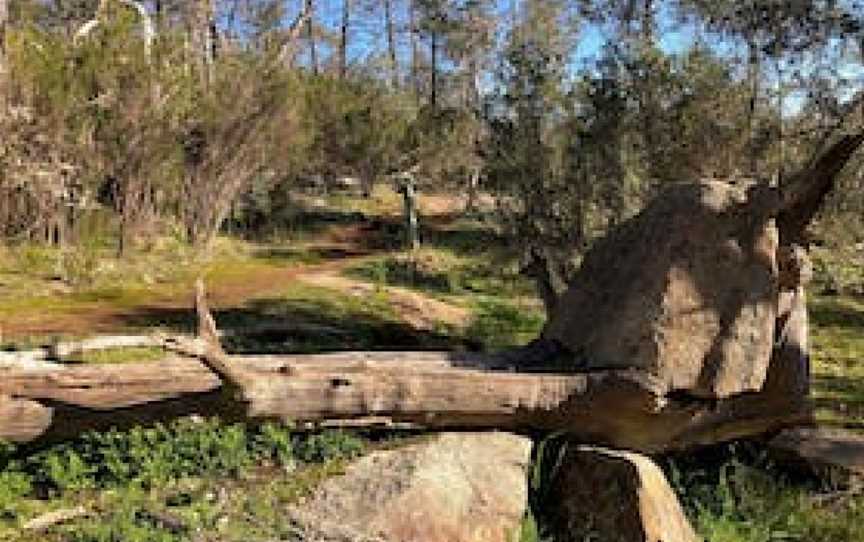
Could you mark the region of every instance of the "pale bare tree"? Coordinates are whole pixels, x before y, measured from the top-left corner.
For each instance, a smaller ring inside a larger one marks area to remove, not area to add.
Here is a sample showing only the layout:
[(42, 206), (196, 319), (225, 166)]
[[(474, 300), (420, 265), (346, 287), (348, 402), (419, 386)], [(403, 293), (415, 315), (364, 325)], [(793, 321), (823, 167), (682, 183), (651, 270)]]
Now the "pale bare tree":
[(307, 27), (308, 22), (311, 18), (313, 13), (313, 0), (305, 0), (302, 10), (288, 30), (287, 35), (282, 45), (277, 59), (279, 64), (284, 65), (289, 68), (293, 67), (297, 48), (296, 46), (301, 34), (302, 30)]
[[(137, 12), (140, 17), (144, 39), (145, 56), (150, 59), (152, 52), (152, 47), (156, 36), (156, 32), (154, 22), (147, 9), (142, 3), (135, 0), (113, 0), (127, 6)], [(97, 28), (102, 24), (102, 16), (106, 11), (108, 5), (112, 0), (100, 0), (100, 4), (94, 17), (82, 25), (77, 31), (74, 38), (76, 42), (86, 38)], [(5, 5), (6, 0), (2, 0), (2, 4)]]

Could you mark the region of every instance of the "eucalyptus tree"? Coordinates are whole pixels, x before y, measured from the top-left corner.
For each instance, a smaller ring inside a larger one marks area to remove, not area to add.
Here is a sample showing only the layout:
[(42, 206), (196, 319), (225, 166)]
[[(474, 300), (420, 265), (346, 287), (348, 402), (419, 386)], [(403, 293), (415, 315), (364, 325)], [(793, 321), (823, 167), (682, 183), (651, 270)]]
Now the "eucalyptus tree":
[(570, 269), (572, 251), (582, 240), (572, 215), (579, 208), (570, 204), (579, 200), (570, 193), (575, 187), (564, 164), (568, 156), (565, 138), (560, 137), (563, 122), (572, 111), (568, 99), (567, 67), (570, 53), (575, 46), (577, 34), (566, 1), (531, 1), (523, 3), (510, 28), (496, 73), (499, 89), (487, 106), (490, 118), (487, 170), (491, 189), (496, 193), (501, 217), (510, 235), (525, 258), (526, 269), (537, 280), (540, 294), (549, 307), (562, 289)]

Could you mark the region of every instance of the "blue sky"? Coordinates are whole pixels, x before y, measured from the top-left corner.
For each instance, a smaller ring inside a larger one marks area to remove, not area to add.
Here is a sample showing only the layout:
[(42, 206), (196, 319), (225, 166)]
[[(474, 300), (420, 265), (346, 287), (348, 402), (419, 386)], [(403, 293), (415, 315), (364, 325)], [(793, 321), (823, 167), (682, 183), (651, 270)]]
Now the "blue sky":
[[(387, 48), (380, 0), (353, 0), (354, 13), (348, 60), (362, 61), (372, 54), (382, 55)], [(693, 44), (699, 33), (693, 23), (678, 23), (668, 7), (664, 7), (658, 15), (660, 47), (668, 53), (676, 54), (686, 52)], [(570, 63), (574, 71), (591, 66), (612, 34), (611, 30), (598, 24), (584, 22), (580, 28), (579, 41)], [(864, 69), (859, 59), (838, 61), (835, 66), (839, 83), (842, 78), (851, 80), (843, 83), (848, 94), (864, 87)], [(343, 0), (315, 0), (316, 16), (321, 23), (334, 32), (334, 38), (341, 22)], [(732, 56), (745, 53), (741, 47), (709, 39), (705, 41), (721, 54)], [(496, 10), (503, 21), (512, 20), (512, 11), (520, 0), (497, 0)], [(406, 2), (394, 0), (396, 24), (403, 27), (407, 26)], [(804, 96), (792, 93), (787, 97), (786, 110), (793, 114), (803, 102)], [(407, 64), (409, 51), (407, 34), (402, 33), (398, 36), (401, 61)], [(288, 0), (289, 7), (286, 15), (290, 21), (299, 13), (302, 0)], [(769, 66), (765, 70), (767, 89), (776, 84), (778, 79), (776, 70)], [(328, 47), (322, 43), (321, 48), (322, 57), (326, 57)], [(499, 33), (500, 40), (506, 32), (506, 25)], [(807, 62), (801, 70), (807, 72)]]

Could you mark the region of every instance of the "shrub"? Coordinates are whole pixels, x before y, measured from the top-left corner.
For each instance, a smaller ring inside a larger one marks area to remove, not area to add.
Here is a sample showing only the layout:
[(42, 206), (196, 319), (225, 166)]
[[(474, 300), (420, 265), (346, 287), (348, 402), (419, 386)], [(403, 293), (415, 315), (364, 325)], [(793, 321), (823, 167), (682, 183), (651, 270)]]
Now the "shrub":
[(60, 492), (94, 488), (118, 487), (129, 484), (139, 484), (149, 488), (177, 478), (205, 475), (235, 475), (255, 462), (266, 461), (277, 464), (289, 464), (293, 459), (293, 442), (288, 428), (277, 424), (265, 424), (251, 432), (242, 424), (224, 424), (216, 419), (184, 419), (168, 424), (157, 424), (151, 427), (138, 427), (126, 432), (112, 431), (87, 433), (73, 441), (55, 445), (30, 456), (21, 464), (5, 459), (6, 473), (20, 473), (32, 477), (34, 484), (48, 492)]

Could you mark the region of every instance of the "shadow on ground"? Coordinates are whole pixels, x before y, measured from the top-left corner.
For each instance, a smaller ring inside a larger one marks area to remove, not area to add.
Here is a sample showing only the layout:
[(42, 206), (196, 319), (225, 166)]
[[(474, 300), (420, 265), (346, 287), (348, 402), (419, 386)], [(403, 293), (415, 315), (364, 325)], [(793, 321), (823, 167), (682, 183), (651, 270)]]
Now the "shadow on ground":
[(864, 332), (864, 311), (842, 298), (828, 297), (823, 297), (811, 301), (808, 306), (809, 317), (815, 327), (837, 327)]
[[(312, 353), (337, 350), (453, 350), (464, 347), (464, 340), (441, 332), (421, 330), (366, 310), (335, 310), (333, 306), (325, 303), (318, 305), (307, 299), (265, 298), (251, 301), (244, 306), (213, 310), (218, 328), (226, 334), (222, 341), (229, 352), (240, 354), (267, 354)], [(191, 309), (179, 309), (150, 307), (141, 309), (123, 318), (123, 325), (141, 328), (161, 328), (184, 333), (193, 333), (196, 317)]]

